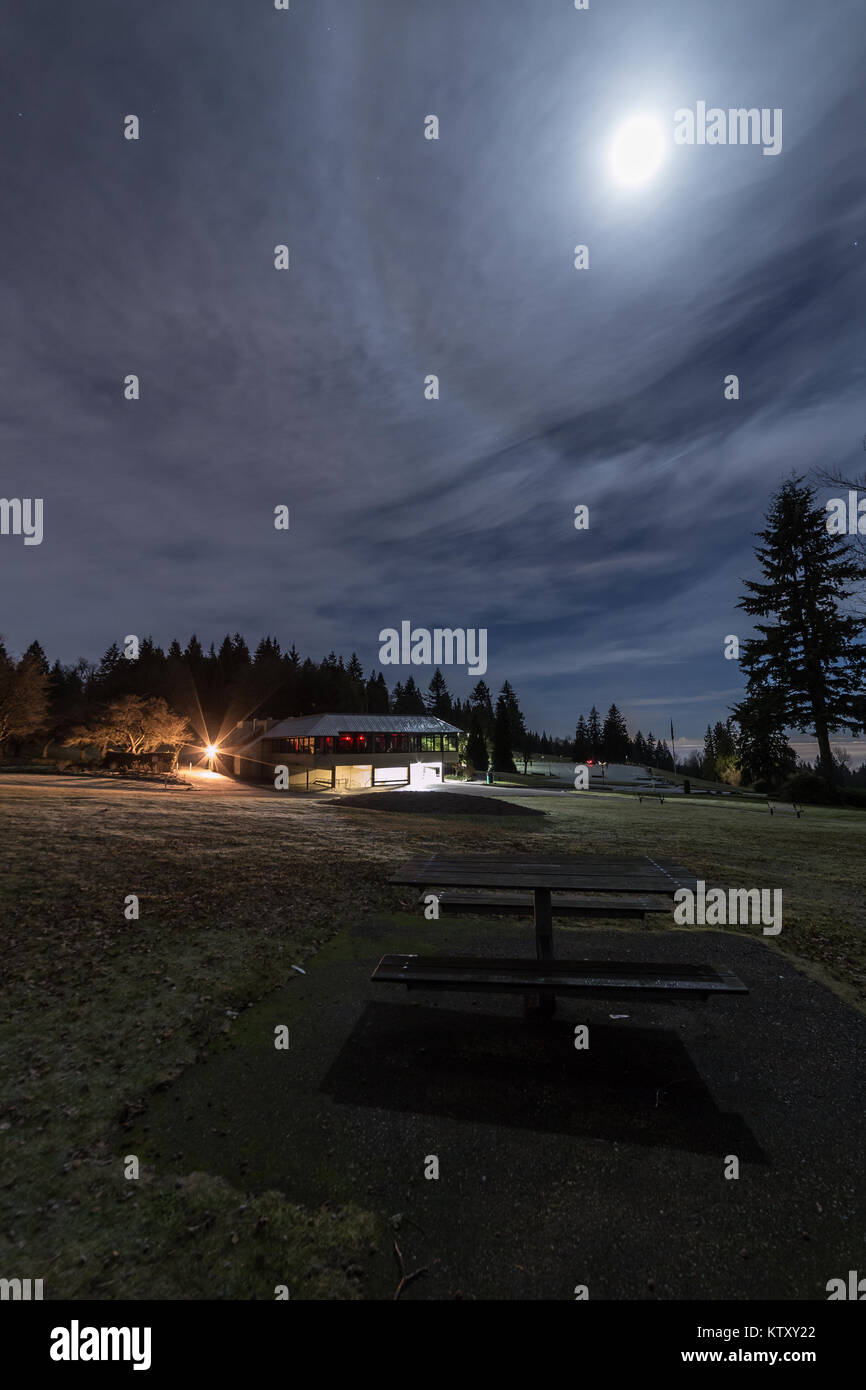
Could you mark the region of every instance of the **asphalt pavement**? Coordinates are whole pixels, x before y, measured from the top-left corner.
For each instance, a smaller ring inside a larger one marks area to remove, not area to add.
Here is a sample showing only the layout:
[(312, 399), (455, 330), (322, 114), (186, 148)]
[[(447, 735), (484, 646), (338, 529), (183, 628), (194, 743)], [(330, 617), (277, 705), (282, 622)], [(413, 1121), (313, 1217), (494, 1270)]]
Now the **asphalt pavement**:
[[(263, 1001), (242, 1013), (224, 1044), (153, 1099), (143, 1120), (150, 1161), (184, 1173), (198, 1168), (221, 1173), (241, 1190), (277, 1188), (310, 1205), (353, 1201), (393, 1219), (407, 1267), (428, 1267), (403, 1293), (406, 1299), (572, 1299), (576, 1285), (587, 1285), (590, 1299), (826, 1299), (826, 1281), (866, 1267), (866, 1080), (866, 1020), (756, 937), (709, 931), (595, 930), (556, 924), (557, 955), (595, 959), (724, 962), (750, 987), (750, 994), (698, 1003), (562, 999), (550, 1023), (525, 1021), (519, 997), (422, 994), (369, 982), (380, 955), (395, 951), (532, 955), (531, 924), (498, 919), (406, 922), (403, 926), (362, 923), (343, 932)], [(390, 1297), (396, 1267), (390, 1246), (371, 1258), (364, 1272), (368, 1297)], [(290, 1026), (290, 1051), (273, 1048), (275, 1023)], [(575, 1049), (575, 1026), (588, 1025), (589, 1048)]]

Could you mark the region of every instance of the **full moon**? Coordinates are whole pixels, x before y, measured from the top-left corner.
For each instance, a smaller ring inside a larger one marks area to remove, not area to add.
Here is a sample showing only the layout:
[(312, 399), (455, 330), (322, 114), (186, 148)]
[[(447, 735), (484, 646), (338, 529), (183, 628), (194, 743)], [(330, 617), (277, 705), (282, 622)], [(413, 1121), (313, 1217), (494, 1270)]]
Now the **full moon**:
[(655, 118), (648, 116), (636, 116), (625, 122), (616, 133), (610, 148), (610, 165), (614, 178), (621, 184), (636, 187), (647, 183), (654, 177), (664, 158), (665, 141), (662, 127)]

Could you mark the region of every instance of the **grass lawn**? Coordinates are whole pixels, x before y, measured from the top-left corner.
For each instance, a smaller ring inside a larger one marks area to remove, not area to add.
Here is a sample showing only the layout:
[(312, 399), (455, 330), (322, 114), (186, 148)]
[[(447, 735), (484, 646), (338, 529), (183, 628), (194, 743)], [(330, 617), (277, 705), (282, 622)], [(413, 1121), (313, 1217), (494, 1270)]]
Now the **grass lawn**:
[[(0, 776), (3, 1017), (1, 1025), (3, 1274), (44, 1279), (46, 1298), (274, 1298), (273, 1269), (314, 1298), (363, 1298), (363, 1262), (370, 1248), (389, 1249), (388, 1213), (348, 1206), (305, 1209), (286, 1191), (250, 1196), (209, 1173), (143, 1171), (139, 1181), (126, 1181), (117, 1125), (134, 1124), (148, 1096), (242, 1025), (241, 1012), (292, 977), (345, 923), (370, 915), (400, 919), (416, 911), (414, 890), (387, 887), (387, 873), (409, 855), (436, 852), (652, 853), (676, 859), (716, 886), (782, 888), (785, 920), (780, 937), (762, 939), (862, 1010), (866, 1004), (865, 815), (851, 809), (808, 809), (802, 819), (733, 800), (669, 799), (663, 804), (618, 795), (525, 799), (544, 818), (412, 817), (292, 795), (168, 791), (74, 778)], [(126, 921), (122, 907), (128, 894), (140, 897), (140, 920)]]

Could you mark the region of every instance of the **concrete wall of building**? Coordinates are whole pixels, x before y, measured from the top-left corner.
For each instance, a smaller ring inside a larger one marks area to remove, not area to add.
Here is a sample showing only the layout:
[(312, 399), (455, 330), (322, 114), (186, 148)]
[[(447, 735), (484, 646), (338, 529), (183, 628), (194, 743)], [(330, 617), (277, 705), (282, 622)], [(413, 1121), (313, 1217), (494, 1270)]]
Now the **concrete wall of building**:
[(244, 749), (243, 754), (220, 754), (216, 769), (239, 779), (274, 783), (276, 766), (286, 766), (289, 774), (289, 789), (295, 791), (321, 791), (333, 787), (339, 791), (359, 790), (377, 786), (422, 785), (425, 781), (442, 780), (445, 770), (441, 758), (413, 754), (408, 762), (406, 753), (355, 755), (359, 761), (348, 763), (345, 754), (292, 754), (283, 756), (263, 755), (261, 742)]

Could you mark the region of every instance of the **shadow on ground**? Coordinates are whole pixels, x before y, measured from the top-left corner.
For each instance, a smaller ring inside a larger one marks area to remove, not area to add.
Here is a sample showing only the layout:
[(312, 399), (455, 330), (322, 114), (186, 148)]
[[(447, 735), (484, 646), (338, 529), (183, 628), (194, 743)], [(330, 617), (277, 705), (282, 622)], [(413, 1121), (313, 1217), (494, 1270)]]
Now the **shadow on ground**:
[[(556, 1018), (546, 1024), (524, 1021), (520, 997), (411, 994), (369, 981), (380, 955), (402, 950), (515, 956), (532, 954), (531, 926), (510, 921), (428, 921), (395, 917), (362, 921), (343, 932), (263, 1001), (241, 1012), (224, 1044), (151, 1099), (139, 1126), (119, 1141), (159, 1172), (215, 1171), (243, 1192), (276, 1188), (311, 1206), (349, 1202), (378, 1213), (389, 1238), (365, 1274), (367, 1297), (392, 1297), (396, 1281), (390, 1231), (398, 1232), (407, 1270), (423, 1264), (427, 1272), (405, 1289), (405, 1299), (572, 1299), (576, 1284), (588, 1284), (591, 1299), (826, 1299), (826, 1282), (861, 1267), (866, 1211), (862, 1165), (866, 1134), (863, 1066), (866, 1020), (760, 940), (719, 932), (556, 928), (557, 954), (574, 957), (725, 963), (750, 987), (750, 994), (706, 1002), (559, 1000)], [(577, 1023), (589, 1025), (589, 1050), (574, 1049)], [(290, 1049), (276, 1050), (274, 1029), (289, 1027)], [(740, 1176), (727, 1177), (736, 1157)]]
[(484, 1124), (674, 1148), (700, 1153), (736, 1152), (744, 1161), (766, 1161), (740, 1116), (721, 1114), (675, 1031), (593, 1024), (589, 1049), (575, 1049), (573, 1025), (560, 1019), (530, 1025), (522, 1018), (492, 1017), (474, 1012), (375, 1003), (367, 1006), (320, 1087), (336, 1101)]

